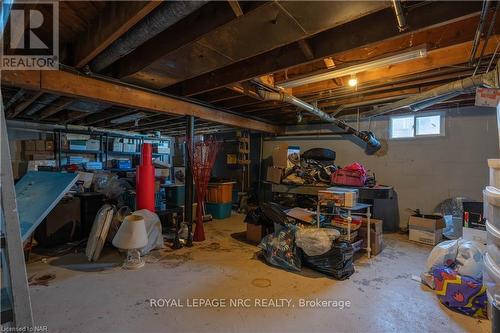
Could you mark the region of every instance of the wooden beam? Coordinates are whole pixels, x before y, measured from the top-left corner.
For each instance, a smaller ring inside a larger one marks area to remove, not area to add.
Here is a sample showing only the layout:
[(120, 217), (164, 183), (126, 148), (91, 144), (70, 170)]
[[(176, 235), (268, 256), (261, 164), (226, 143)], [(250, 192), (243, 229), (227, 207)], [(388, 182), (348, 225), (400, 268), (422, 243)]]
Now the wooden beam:
[[(177, 99), (164, 95), (102, 80), (64, 71), (40, 71), (40, 86), (41, 92), (47, 92), (68, 97), (94, 100), (128, 108), (145, 110), (160, 113), (184, 116), (188, 115), (207, 120), (231, 126), (270, 133), (277, 133), (281, 131), (281, 127), (260, 121), (243, 117), (204, 106)], [(23, 85), (22, 81), (15, 82), (11, 79), (10, 84), (16, 86)]]
[[(468, 61), (468, 56), (472, 47), (472, 41), (430, 51), (426, 57), (410, 61), (389, 66), (390, 67), (376, 69), (356, 74), (359, 83), (361, 83), (409, 75), (449, 66), (458, 65)], [(296, 96), (302, 96), (326, 90), (338, 88), (338, 84), (331, 80), (328, 80), (310, 84), (300, 87), (292, 88), (292, 94)], [(493, 53), (500, 38), (500, 35), (495, 35), (490, 37), (490, 41), (486, 47), (484, 54), (485, 56)], [(483, 41), (480, 45), (482, 48)]]
[(29, 98), (14, 107), (14, 109), (6, 116), (9, 118), (13, 118), (20, 114), (21, 113), (40, 97), (43, 93), (42, 91), (38, 91)]
[(38, 119), (41, 120), (49, 117), (61, 111), (67, 107), (72, 103), (75, 101), (72, 98), (62, 97), (57, 100), (57, 104), (53, 104), (49, 106), (48, 106), (41, 111)]
[(243, 16), (244, 14), (240, 5), (238, 1), (234, 0), (228, 0), (228, 2), (231, 8), (236, 16), (237, 17)]
[[(165, 90), (179, 92), (185, 96), (189, 96), (213, 89), (281, 70), (309, 61), (295, 42), (264, 53), (239, 61), (227, 66), (205, 74), (184, 81), (170, 87)], [(322, 59), (334, 54), (400, 36), (402, 35), (394, 22), (394, 14), (392, 8), (388, 8), (346, 23), (342, 25), (319, 33), (307, 39), (316, 59)], [(404, 33), (411, 34), (421, 29), (466, 17), (470, 15), (477, 15), (481, 4), (472, 2), (458, 2), (454, 3), (438, 2), (429, 2), (431, 3), (413, 9), (408, 17), (408, 24), (411, 28)]]
[(124, 2), (116, 1), (112, 1), (90, 26), (86, 32), (75, 44), (73, 65), (79, 69), (87, 64), (101, 52), (162, 3), (162, 1), (128, 1)]

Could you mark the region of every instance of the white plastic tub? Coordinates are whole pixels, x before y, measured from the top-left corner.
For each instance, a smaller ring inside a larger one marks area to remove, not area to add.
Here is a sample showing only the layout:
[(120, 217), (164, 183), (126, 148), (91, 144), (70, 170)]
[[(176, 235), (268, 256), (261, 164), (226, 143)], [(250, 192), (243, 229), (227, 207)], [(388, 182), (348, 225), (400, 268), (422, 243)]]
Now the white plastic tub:
[(488, 159), (489, 173), (489, 185), (498, 188), (500, 188), (500, 159)]
[(500, 230), (494, 227), (491, 223), (487, 222), (486, 221), (487, 241), (487, 252), (489, 253), (490, 257), (493, 261), (494, 262), (500, 265)]
[(489, 254), (490, 253), (486, 253), (484, 257), (484, 267), (483, 280), (483, 284), (486, 285), (487, 290), (488, 298), (490, 302), (494, 299), (500, 297), (500, 270), (499, 263), (495, 263)]
[(500, 190), (496, 188), (491, 186), (487, 186), (483, 191), (483, 195), (484, 215), (489, 222), (497, 229), (500, 230)]

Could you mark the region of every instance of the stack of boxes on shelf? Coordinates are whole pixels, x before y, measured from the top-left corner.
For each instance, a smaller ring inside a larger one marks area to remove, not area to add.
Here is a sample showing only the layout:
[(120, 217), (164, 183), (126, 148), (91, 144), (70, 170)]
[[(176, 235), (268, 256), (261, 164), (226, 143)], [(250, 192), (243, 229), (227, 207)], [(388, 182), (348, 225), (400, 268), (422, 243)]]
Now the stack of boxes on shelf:
[[(97, 156), (93, 154), (102, 152), (101, 141), (98, 139), (93, 138), (89, 135), (85, 134), (63, 133), (61, 137), (62, 151), (69, 151), (69, 155), (61, 161), (61, 165), (82, 165), (87, 170), (103, 170), (103, 163), (97, 160)], [(88, 154), (75, 154), (75, 152), (90, 153)]]
[(490, 170), (490, 176), (489, 185), (483, 190), (484, 204), (484, 216), (486, 217), (487, 247), (487, 251), (484, 257), (484, 267), (483, 282), (487, 288), (488, 301), (491, 306), (490, 310), (495, 311), (497, 316), (500, 310), (500, 159), (489, 159), (488, 163)]
[(206, 206), (207, 213), (212, 215), (213, 218), (218, 219), (223, 219), (227, 218), (231, 216), (232, 204), (232, 194), (233, 182), (225, 182), (227, 183), (209, 184), (206, 197), (207, 201)]
[(28, 170), (33, 171), (37, 171), (39, 166), (52, 167), (56, 167), (56, 162), (54, 158), (54, 145), (53, 140), (15, 140), (10, 143), (11, 156), (13, 173), (14, 178), (17, 179), (21, 178)]
[(293, 159), (300, 159), (300, 147), (294, 146), (289, 146), (288, 143), (280, 143), (274, 147), (272, 154), (272, 166), (268, 167), (267, 171), (266, 180), (271, 183), (280, 184), (283, 177), (287, 169), (291, 168), (295, 165), (290, 161), (289, 155)]

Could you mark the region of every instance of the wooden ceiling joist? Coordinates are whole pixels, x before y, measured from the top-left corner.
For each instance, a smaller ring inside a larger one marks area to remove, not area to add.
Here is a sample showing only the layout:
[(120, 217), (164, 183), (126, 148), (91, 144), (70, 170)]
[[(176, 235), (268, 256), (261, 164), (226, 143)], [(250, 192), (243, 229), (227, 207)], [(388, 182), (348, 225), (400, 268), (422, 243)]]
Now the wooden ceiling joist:
[(240, 5), (237, 0), (228, 0), (228, 2), (236, 17), (239, 17), (244, 15), (243, 11)]
[(131, 1), (123, 2), (115, 1), (109, 3), (105, 9), (95, 20), (85, 34), (83, 38), (79, 39), (75, 46), (74, 55), (74, 66), (78, 68), (82, 67), (87, 64), (102, 51), (116, 40), (128, 30), (161, 4), (161, 1)]
[(31, 89), (69, 97), (93, 100), (128, 108), (145, 110), (160, 113), (182, 116), (191, 116), (227, 125), (270, 133), (277, 133), (281, 132), (281, 127), (275, 125), (225, 112), (208, 107), (173, 98), (168, 96), (132, 87), (64, 71), (30, 71), (29, 80), (26, 79), (26, 75), (15, 75), (15, 71), (7, 71), (2, 77), (2, 84), (18, 87), (26, 84), (27, 81), (31, 82)]
[[(185, 96), (189, 96), (253, 78), (309, 62), (302, 50), (295, 42), (255, 56), (251, 57), (216, 70), (181, 82), (168, 88), (167, 91), (178, 92)], [(334, 54), (396, 37), (402, 35), (394, 23), (394, 14), (392, 8), (388, 8), (319, 33), (307, 39), (315, 58), (321, 60)], [(449, 3), (443, 2), (431, 2), (423, 6), (415, 8), (408, 17), (408, 24), (411, 28), (403, 34), (410, 34), (422, 29), (460, 19), (464, 19), (472, 15), (477, 15), (480, 9), (480, 3), (468, 2)]]

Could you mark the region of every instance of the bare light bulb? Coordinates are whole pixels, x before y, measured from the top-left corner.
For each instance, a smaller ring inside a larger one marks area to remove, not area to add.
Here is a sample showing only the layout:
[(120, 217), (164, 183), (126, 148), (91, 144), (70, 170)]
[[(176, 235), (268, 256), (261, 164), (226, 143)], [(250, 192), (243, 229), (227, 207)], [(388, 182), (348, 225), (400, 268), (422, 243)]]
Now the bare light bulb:
[(350, 87), (354, 87), (356, 86), (358, 82), (356, 77), (354, 76), (353, 76), (348, 80), (348, 84)]

